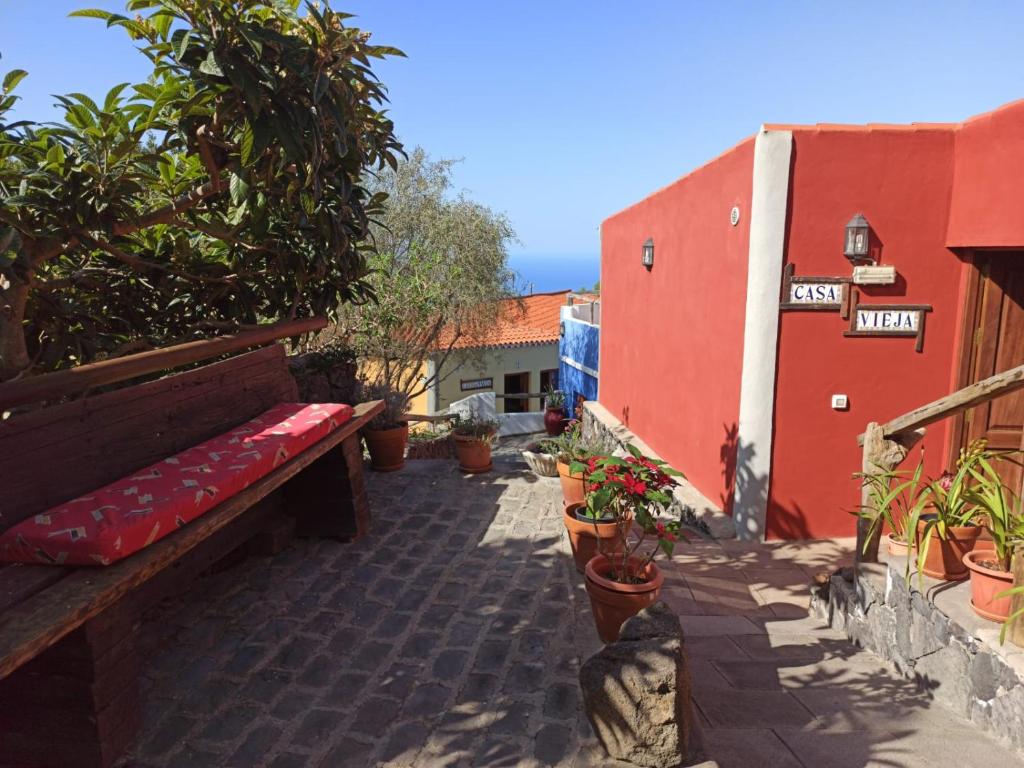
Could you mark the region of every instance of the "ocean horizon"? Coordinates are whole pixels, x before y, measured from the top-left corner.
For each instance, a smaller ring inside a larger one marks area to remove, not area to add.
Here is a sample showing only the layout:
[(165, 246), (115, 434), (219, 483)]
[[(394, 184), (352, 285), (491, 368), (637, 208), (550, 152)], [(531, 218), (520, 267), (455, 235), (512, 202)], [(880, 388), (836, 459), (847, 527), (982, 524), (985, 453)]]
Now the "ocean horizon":
[(517, 274), (515, 286), (518, 293), (523, 294), (537, 293), (551, 292), (569, 290), (591, 289), (600, 278), (600, 258), (598, 254), (520, 254), (509, 255), (509, 267)]

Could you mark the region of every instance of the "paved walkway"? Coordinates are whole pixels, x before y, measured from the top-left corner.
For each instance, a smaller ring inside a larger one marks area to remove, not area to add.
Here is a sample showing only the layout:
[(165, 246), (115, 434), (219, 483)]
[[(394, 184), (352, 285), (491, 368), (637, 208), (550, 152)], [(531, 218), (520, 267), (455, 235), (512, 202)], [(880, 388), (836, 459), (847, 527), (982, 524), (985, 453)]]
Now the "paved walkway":
[[(329, 768), (384, 766), (609, 766), (579, 710), (578, 664), (599, 646), (562, 530), (558, 479), (537, 477), (502, 456), (491, 474), (466, 478), (449, 462), (411, 461), (403, 472), (370, 477), (375, 532), (356, 544), (301, 540), (275, 558), (251, 558), (204, 580), (190, 593), (155, 610), (142, 635), (152, 665), (144, 685), (143, 735), (125, 766), (323, 766)], [(850, 551), (836, 544), (762, 547), (702, 542), (684, 550), (667, 574), (665, 600), (682, 615), (691, 660), (695, 697), (708, 753), (724, 768), (735, 766), (958, 766), (966, 762), (1005, 767), (1024, 765), (959, 719), (806, 616), (807, 583), (816, 571), (840, 564)]]

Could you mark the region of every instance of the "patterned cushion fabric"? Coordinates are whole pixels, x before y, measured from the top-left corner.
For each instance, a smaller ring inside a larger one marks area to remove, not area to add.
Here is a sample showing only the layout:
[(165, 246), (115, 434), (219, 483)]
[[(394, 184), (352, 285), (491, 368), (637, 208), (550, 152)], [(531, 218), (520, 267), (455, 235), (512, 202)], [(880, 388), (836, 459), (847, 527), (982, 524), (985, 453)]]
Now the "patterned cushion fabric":
[(0, 560), (65, 565), (106, 565), (121, 559), (157, 541), (231, 497), (332, 432), (351, 418), (353, 411), (349, 405), (281, 403), (228, 432), (161, 461), (87, 495), (75, 498), (15, 525), (0, 536)]

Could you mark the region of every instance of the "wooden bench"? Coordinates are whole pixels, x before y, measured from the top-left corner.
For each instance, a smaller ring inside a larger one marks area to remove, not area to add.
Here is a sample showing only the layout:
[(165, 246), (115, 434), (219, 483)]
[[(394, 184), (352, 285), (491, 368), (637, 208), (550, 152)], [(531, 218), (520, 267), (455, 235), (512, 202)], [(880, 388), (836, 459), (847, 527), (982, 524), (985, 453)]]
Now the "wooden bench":
[[(363, 476), (359, 429), (384, 408), (380, 402), (358, 404), (350, 421), (189, 524), (122, 561), (102, 568), (15, 564), (0, 565), (0, 764), (43, 766), (109, 766), (130, 746), (139, 726), (138, 674), (143, 663), (134, 649), (134, 631), (143, 611), (163, 598), (181, 591), (193, 578), (247, 542), (280, 542), (282, 532), (353, 539), (367, 532), (370, 520)], [(201, 367), (14, 416), (0, 423), (0, 532), (48, 508), (91, 491), (224, 432), (280, 403), (300, 399), (281, 345), (273, 344)], [(0, 385), (0, 410), (33, 399), (32, 390), (51, 400), (79, 387), (105, 384), (263, 344), (310, 329), (310, 321), (237, 335), (116, 360), (67, 372), (38, 377), (39, 383), (22, 382)]]

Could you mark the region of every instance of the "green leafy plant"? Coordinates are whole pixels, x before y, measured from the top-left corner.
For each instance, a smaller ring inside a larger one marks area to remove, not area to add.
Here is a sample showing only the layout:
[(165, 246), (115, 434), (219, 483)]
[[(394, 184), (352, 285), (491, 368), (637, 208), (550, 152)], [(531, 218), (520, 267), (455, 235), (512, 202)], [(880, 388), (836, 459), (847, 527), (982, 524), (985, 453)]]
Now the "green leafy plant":
[[(922, 503), (913, 505), (907, 518), (908, 536), (915, 536), (917, 543), (917, 568), (921, 579), (923, 579), (923, 567), (934, 538), (945, 541), (949, 539), (950, 528), (974, 525), (975, 507), (969, 496), (969, 487), (973, 476), (972, 471), (986, 454), (986, 442), (979, 439), (961, 450), (954, 472), (944, 472), (938, 479), (930, 479), (919, 492)], [(908, 558), (905, 576), (909, 579), (912, 558)]]
[[(586, 474), (587, 488), (585, 515), (595, 524), (613, 522), (616, 527), (617, 550), (612, 552), (598, 535), (599, 550), (611, 563), (610, 580), (625, 584), (642, 583), (645, 579), (642, 574), (645, 568), (660, 552), (671, 557), (676, 542), (682, 535), (680, 519), (671, 519), (670, 508), (672, 498), (671, 489), (683, 475), (665, 462), (647, 457), (633, 445), (627, 445), (628, 455), (625, 459), (611, 456), (591, 457), (586, 462), (574, 461), (570, 466), (570, 472)], [(640, 550), (650, 535), (654, 537), (654, 544), (644, 553)], [(641, 534), (631, 541), (629, 535), (634, 521)]]
[(380, 430), (396, 428), (407, 424), (406, 417), (409, 407), (409, 398), (402, 392), (396, 391), (386, 384), (378, 382), (359, 382), (357, 389), (357, 400), (361, 402), (380, 400), (384, 401), (384, 409), (369, 422), (369, 428)]
[(615, 449), (611, 442), (599, 437), (586, 437), (583, 432), (583, 423), (578, 420), (571, 420), (562, 435), (542, 440), (541, 444), (545, 452), (556, 456), (558, 460), (565, 464), (571, 464), (575, 462), (584, 462), (593, 457), (610, 455)]
[(1024, 541), (1024, 518), (1021, 500), (1003, 481), (994, 465), (998, 461), (1009, 461), (1020, 464), (1008, 453), (993, 454), (987, 451), (980, 454), (969, 472), (974, 482), (964, 495), (967, 500), (974, 505), (974, 521), (988, 530), (992, 538), (996, 562), (1001, 570), (1010, 571), (1011, 560), (1015, 546)]
[(125, 0), (126, 14), (92, 9), (73, 13), (123, 30), (153, 67), (145, 83), (116, 85), (100, 100), (78, 92), (57, 97), (65, 113), (57, 124), (10, 120), (17, 84), (27, 73), (16, 69), (0, 79), (0, 307), (0, 380), (77, 364), (95, 358), (271, 320), (334, 313), (340, 304), (372, 300), (368, 262), (370, 221), (382, 214), (386, 193), (368, 188), (370, 174), (395, 167), (402, 152), (385, 109), (387, 93), (370, 68), (372, 62), (401, 52), (370, 43), (368, 32), (346, 25), (348, 15), (333, 11), (327, 2), (308, 3), (300, 13), (298, 0)]
[(929, 496), (921, 492), (922, 460), (912, 473), (904, 471), (878, 469), (871, 473), (857, 473), (854, 477), (862, 480), (862, 487), (868, 491), (868, 502), (854, 513), (870, 523), (864, 546), (865, 550), (883, 525), (888, 525), (896, 541), (911, 543), (908, 533), (908, 520), (929, 503)]
[[(1024, 617), (1024, 607), (1020, 607), (1017, 611), (1011, 612), (1002, 626), (1000, 632), (1000, 644), (1005, 642), (1006, 635), (1012, 625), (1017, 621)], [(1024, 585), (1015, 585), (1014, 587), (999, 593), (994, 597), (998, 598), (1012, 598), (1018, 595), (1024, 595)]]
[(491, 444), (495, 441), (500, 424), (495, 420), (483, 418), (474, 411), (467, 415), (460, 415), (453, 420), (452, 434), (470, 438)]
[(565, 404), (565, 396), (562, 391), (549, 387), (544, 393), (545, 407), (549, 409), (563, 409)]

